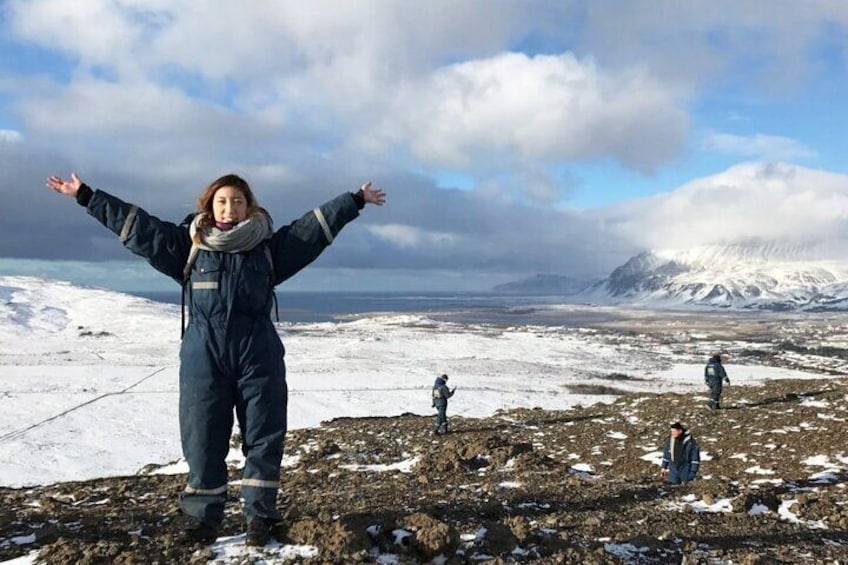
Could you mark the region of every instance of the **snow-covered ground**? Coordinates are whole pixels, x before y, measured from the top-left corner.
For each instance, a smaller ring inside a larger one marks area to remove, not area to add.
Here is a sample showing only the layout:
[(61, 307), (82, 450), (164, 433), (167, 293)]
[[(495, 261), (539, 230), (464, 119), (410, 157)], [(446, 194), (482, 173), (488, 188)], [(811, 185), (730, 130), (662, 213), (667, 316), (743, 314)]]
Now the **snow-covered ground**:
[[(0, 276), (0, 486), (13, 487), (136, 473), (144, 465), (167, 463), (181, 458), (177, 420), (179, 308), (118, 293), (31, 278)], [(419, 315), (385, 315), (338, 323), (280, 325), (280, 331), (287, 350), (290, 428), (308, 427), (338, 416), (396, 415), (405, 412), (432, 414), (428, 392), (435, 377), (446, 372), (458, 390), (449, 408), (452, 415), (485, 416), (503, 408), (534, 407), (557, 409), (611, 400), (612, 396), (570, 394), (568, 385), (604, 384), (635, 391), (703, 390), (700, 363), (600, 339), (594, 333), (572, 328), (518, 326), (506, 329), (435, 322)], [(821, 376), (771, 367), (729, 365), (734, 383), (748, 384), (776, 378)], [(603, 377), (612, 373), (632, 375), (646, 380), (604, 381)]]

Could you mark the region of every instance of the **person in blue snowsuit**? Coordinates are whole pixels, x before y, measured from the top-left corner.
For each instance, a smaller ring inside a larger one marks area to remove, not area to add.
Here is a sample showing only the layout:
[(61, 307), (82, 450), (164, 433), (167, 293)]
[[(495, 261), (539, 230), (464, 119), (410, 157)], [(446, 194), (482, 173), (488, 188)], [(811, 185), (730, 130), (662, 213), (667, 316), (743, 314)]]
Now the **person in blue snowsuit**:
[(384, 204), (385, 193), (366, 182), (357, 193), (344, 193), (274, 232), (269, 214), (259, 206), (247, 182), (235, 175), (226, 175), (211, 183), (199, 197), (197, 215), (180, 225), (164, 221), (101, 190), (93, 190), (72, 173), (69, 181), (53, 175), (46, 181), (50, 189), (75, 198), (92, 216), (117, 235), (128, 250), (145, 258), (154, 268), (182, 284), (189, 316), (180, 351), (179, 419), (182, 449), (189, 466), (188, 483), (178, 499), (183, 515), (180, 521), (187, 542), (209, 542), (215, 540), (224, 516), (228, 479), (226, 461), (232, 429), (234, 408), (241, 432), (245, 459), (241, 489), (249, 545), (266, 545), (281, 520), (276, 501), (287, 421), (287, 387), (285, 377), (284, 348), (271, 319), (273, 288), (315, 260), (346, 224), (356, 218), (366, 203)]
[(693, 480), (699, 471), (700, 459), (699, 446), (688, 430), (679, 422), (671, 423), (669, 436), (666, 440), (663, 451), (663, 457), (661, 465), (663, 474), (667, 474), (667, 481), (672, 484), (685, 484)]
[(721, 354), (714, 354), (709, 360), (704, 369), (704, 376), (705, 382), (710, 390), (710, 395), (709, 408), (716, 410), (720, 409), (720, 401), (723, 389), (723, 384), (730, 384), (730, 381), (722, 364)]
[(447, 385), (448, 375), (444, 374), (436, 378), (432, 390), (432, 406), (437, 409), (436, 421), (434, 431), (437, 434), (444, 434), (448, 433), (448, 422), (446, 412), (448, 403), (448, 399), (454, 395), (456, 389), (449, 389)]

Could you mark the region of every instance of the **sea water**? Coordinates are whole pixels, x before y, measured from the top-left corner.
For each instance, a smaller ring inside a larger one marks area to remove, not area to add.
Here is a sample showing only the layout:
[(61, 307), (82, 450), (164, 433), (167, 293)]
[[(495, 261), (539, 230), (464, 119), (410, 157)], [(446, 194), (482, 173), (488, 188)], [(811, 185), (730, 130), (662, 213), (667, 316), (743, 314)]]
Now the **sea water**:
[[(280, 321), (293, 323), (338, 321), (373, 314), (406, 313), (421, 313), (439, 321), (504, 325), (522, 325), (573, 326), (602, 321), (611, 315), (606, 312), (589, 309), (556, 309), (555, 305), (567, 303), (568, 296), (545, 296), (511, 295), (490, 293), (424, 292), (312, 292), (278, 291), (276, 295)], [(180, 291), (160, 291), (156, 292), (136, 292), (132, 294), (157, 301), (180, 304)]]

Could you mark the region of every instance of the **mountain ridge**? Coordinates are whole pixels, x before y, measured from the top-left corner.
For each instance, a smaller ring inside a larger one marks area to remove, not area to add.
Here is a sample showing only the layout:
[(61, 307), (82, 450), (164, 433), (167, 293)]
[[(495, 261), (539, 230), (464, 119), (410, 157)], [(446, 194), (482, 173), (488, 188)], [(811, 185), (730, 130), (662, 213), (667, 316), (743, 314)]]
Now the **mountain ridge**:
[(607, 305), (632, 305), (657, 308), (698, 307), (777, 311), (796, 310), (801, 311), (848, 310), (848, 264), (838, 240), (802, 242), (782, 240), (766, 240), (707, 245), (683, 249), (667, 249), (647, 251), (635, 255), (613, 270), (608, 277), (578, 290), (573, 278), (556, 275), (539, 275), (497, 287), (530, 293), (549, 292), (569, 297), (569, 301), (596, 303)]

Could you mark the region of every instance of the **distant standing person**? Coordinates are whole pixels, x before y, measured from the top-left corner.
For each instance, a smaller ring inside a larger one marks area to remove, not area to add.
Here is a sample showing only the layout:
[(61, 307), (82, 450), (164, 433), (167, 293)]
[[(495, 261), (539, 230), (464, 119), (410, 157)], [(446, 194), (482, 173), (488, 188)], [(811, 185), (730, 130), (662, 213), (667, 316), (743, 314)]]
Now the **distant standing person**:
[(669, 436), (666, 440), (663, 451), (662, 470), (663, 475), (667, 474), (668, 482), (672, 484), (685, 484), (693, 480), (698, 473), (700, 462), (700, 453), (698, 444), (687, 429), (679, 422), (671, 423)]
[(119, 237), (124, 246), (182, 286), (189, 314), (180, 350), (179, 419), (182, 449), (189, 466), (188, 481), (178, 500), (184, 519), (179, 521), (186, 541), (209, 543), (218, 538), (228, 495), (227, 456), (235, 408), (245, 457), (241, 486), (247, 545), (262, 546), (278, 533), (281, 516), (276, 506), (287, 421), (287, 390), (283, 345), (270, 318), (274, 302), (273, 289), (311, 263), (332, 243), (344, 226), (355, 219), (366, 204), (382, 205), (386, 200), (383, 191), (365, 183), (356, 194), (346, 192), (303, 215), (300, 219), (274, 230), (270, 215), (260, 206), (247, 182), (234, 174), (224, 175), (204, 188), (198, 200), (196, 214), (181, 225), (160, 220), (140, 208), (103, 191), (90, 188), (73, 172), (68, 180), (53, 175), (46, 180), (49, 189), (75, 199), (92, 216)]
[(448, 399), (452, 397), (456, 391), (456, 387), (449, 389), (447, 385), (449, 378), (447, 374), (443, 374), (435, 380), (432, 390), (432, 404), (437, 410), (436, 422), (434, 432), (436, 434), (444, 434), (448, 433), (448, 422), (446, 412), (447, 411)]
[(720, 400), (723, 389), (723, 384), (730, 384), (730, 381), (722, 364), (721, 354), (715, 354), (709, 360), (705, 368), (704, 373), (705, 382), (709, 387), (711, 394), (709, 405), (710, 409), (720, 409)]

